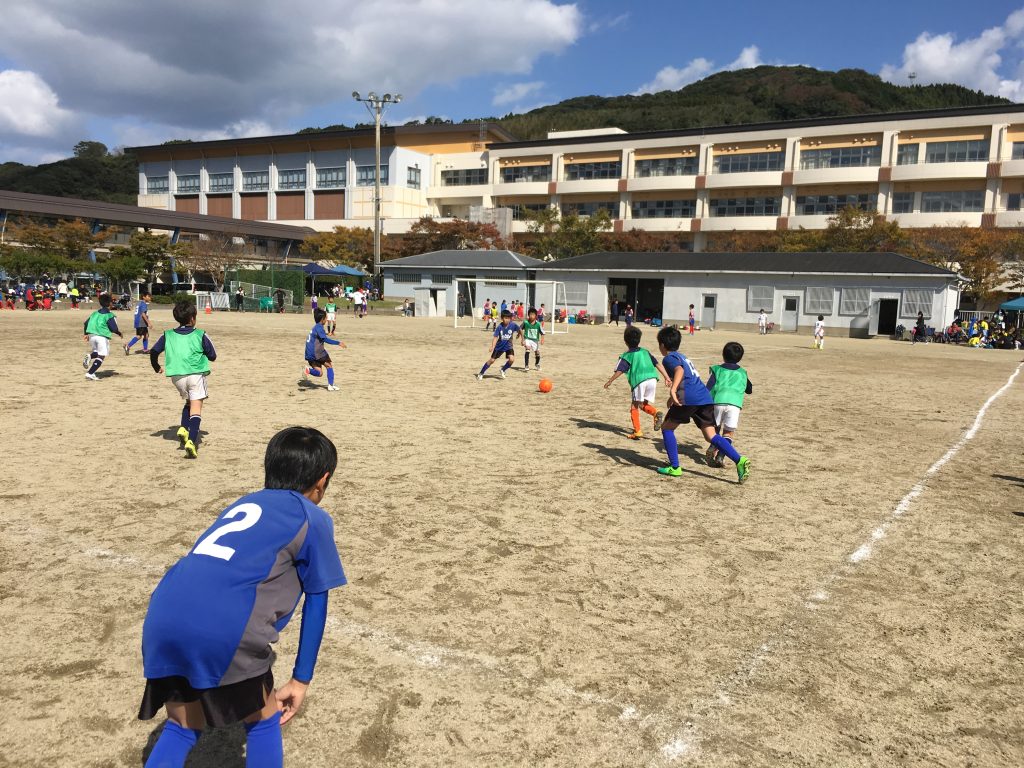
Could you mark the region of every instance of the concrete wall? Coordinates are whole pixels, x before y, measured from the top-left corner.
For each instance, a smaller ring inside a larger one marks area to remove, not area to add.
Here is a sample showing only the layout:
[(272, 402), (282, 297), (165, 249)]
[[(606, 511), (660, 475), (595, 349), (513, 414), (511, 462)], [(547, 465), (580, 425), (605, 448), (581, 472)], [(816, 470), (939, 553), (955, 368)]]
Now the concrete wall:
[[(448, 315), (453, 317), (457, 309), (457, 294), (453, 283), (443, 281), (455, 277), (473, 277), (477, 280), (476, 287), (476, 316), (480, 317), (482, 306), (487, 298), (500, 303), (503, 299), (509, 302), (514, 300), (527, 302), (528, 294), (528, 285), (522, 281), (529, 279), (526, 270), (512, 270), (502, 271), (499, 278), (494, 271), (485, 271), (468, 268), (461, 269), (445, 268), (420, 268), (418, 282), (396, 282), (395, 275), (399, 270), (390, 271), (385, 268), (383, 272), (385, 297), (392, 300), (415, 299), (417, 289), (432, 288), (447, 290), (446, 302)], [(550, 299), (545, 299), (550, 293), (550, 289), (545, 290), (542, 286), (537, 286), (536, 296), (538, 303), (543, 302), (550, 308)], [(503, 281), (515, 280), (515, 285), (497, 285), (492, 282), (499, 279)], [(400, 271), (405, 274), (418, 272), (407, 268)]]

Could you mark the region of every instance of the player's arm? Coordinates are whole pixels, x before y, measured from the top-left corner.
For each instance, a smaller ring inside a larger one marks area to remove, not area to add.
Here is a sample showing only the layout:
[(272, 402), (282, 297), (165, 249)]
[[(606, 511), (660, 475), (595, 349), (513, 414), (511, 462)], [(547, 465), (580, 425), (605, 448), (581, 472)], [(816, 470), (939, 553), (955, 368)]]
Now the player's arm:
[(662, 362), (660, 362), (652, 353), (651, 359), (656, 369), (661, 376), (663, 382), (667, 387), (670, 383), (670, 378)]
[(209, 334), (204, 333), (202, 339), (203, 352), (209, 361), (215, 361), (217, 358), (217, 353), (213, 344), (208, 335)]
[(83, 323), (83, 334), (86, 341), (88, 341), (89, 337), (88, 330), (88, 317)]
[(162, 335), (150, 349), (150, 359), (151, 365), (156, 373), (163, 373), (163, 369), (159, 361), (160, 354), (163, 353), (165, 346), (165, 339)]
[(746, 385), (745, 394), (749, 395), (753, 393), (753, 389), (752, 384), (748, 376), (748, 380)]
[(312, 678), (326, 623), (328, 599), (328, 592), (324, 591), (305, 595), (303, 606), (298, 650), (291, 680), (275, 692), (277, 700), (282, 709), (281, 724), (285, 723), (297, 713), (301, 706)]
[(609, 388), (611, 384), (623, 374), (628, 371), (629, 363), (621, 359), (620, 360), (615, 370), (612, 375), (604, 385), (605, 389)]
[(706, 383), (705, 382), (705, 386), (709, 391), (715, 386), (716, 380), (715, 373), (711, 371), (708, 379)]
[(116, 320), (112, 316), (107, 322), (107, 326), (110, 331), (115, 334), (119, 337), (123, 339), (123, 335), (120, 331), (117, 326)]
[(683, 366), (679, 365), (676, 369), (669, 386), (669, 393), (672, 402), (677, 405), (684, 405), (685, 394), (682, 400), (679, 395), (678, 390), (682, 383), (684, 375)]

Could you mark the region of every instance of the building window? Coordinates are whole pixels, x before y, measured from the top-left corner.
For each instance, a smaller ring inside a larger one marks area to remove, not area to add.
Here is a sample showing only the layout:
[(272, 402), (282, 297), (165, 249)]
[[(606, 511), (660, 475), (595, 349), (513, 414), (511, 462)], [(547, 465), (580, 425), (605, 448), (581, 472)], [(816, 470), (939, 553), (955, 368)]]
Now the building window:
[(565, 164), (565, 181), (580, 180), (611, 179), (617, 179), (621, 177), (621, 161), (610, 161), (608, 162), (589, 162), (569, 163)]
[(727, 155), (719, 155), (714, 158), (713, 167), (713, 173), (729, 173), (775, 171), (782, 171), (784, 163), (784, 153), (780, 150), (770, 152), (758, 152), (745, 154)]
[(845, 315), (857, 315), (866, 311), (870, 304), (870, 288), (849, 288), (841, 288), (840, 314)]
[(926, 163), (971, 162), (987, 161), (989, 154), (989, 142), (985, 140), (971, 140), (967, 141), (927, 142), (926, 157)]
[(983, 212), (985, 194), (983, 190), (960, 190), (944, 192), (922, 192), (921, 211), (925, 213), (950, 212)]
[(833, 312), (834, 290), (830, 287), (807, 287), (805, 290), (805, 301), (804, 310), (805, 314), (830, 316)]
[(769, 313), (773, 311), (775, 289), (774, 291), (774, 286), (758, 286), (750, 285), (747, 290), (747, 312), (755, 313), (759, 313), (762, 309)]
[(446, 274), (436, 273), (431, 276), (432, 284), (453, 284), (453, 278), (452, 274)]
[(892, 212), (896, 214), (913, 212), (914, 192), (898, 192), (893, 194)]
[[(369, 164), (364, 166), (357, 166), (357, 177), (356, 182), (357, 186), (374, 186), (376, 182), (374, 175), (374, 167)], [(380, 181), (381, 185), (388, 185), (389, 167), (385, 165), (380, 165)]]
[[(421, 282), (421, 275), (417, 273), (409, 273), (403, 271), (394, 273), (393, 280), (396, 283), (417, 284)], [(372, 172), (372, 165), (370, 169)]]
[(1012, 145), (1012, 149), (1011, 160), (1017, 160), (1024, 159), (1024, 142), (1014, 142)]
[(821, 149), (802, 149), (800, 153), (800, 169), (813, 169), (855, 167), (879, 166), (881, 162), (881, 146), (861, 146)]
[(796, 215), (815, 215), (834, 214), (845, 207), (851, 207), (866, 211), (875, 211), (876, 195), (868, 194), (848, 194), (846, 195), (811, 195), (797, 196), (796, 200), (797, 208)]
[(899, 145), (897, 152), (897, 165), (908, 165), (917, 164), (919, 155), (919, 144), (907, 144)]
[(925, 319), (929, 319), (931, 315), (933, 303), (933, 291), (926, 289), (904, 289), (903, 296), (901, 317), (910, 318), (915, 318), (920, 311)]
[(487, 184), (488, 174), (486, 168), (473, 168), (469, 169), (441, 170), (441, 182), (442, 186), (461, 186), (482, 185)]
[(505, 207), (511, 207), (513, 220), (527, 220), (530, 218), (529, 214), (543, 212), (550, 208), (549, 203), (530, 203)]
[(269, 171), (253, 171), (249, 172), (243, 172), (242, 191), (250, 192), (251, 191), (265, 191), (269, 190)]
[(407, 187), (414, 189), (421, 189), (421, 169), (417, 167), (407, 167)]
[(176, 185), (176, 191), (180, 194), (194, 194), (200, 192), (200, 176), (196, 174), (194, 175), (181, 175), (177, 176)]
[(292, 170), (278, 170), (278, 189), (284, 190), (289, 189), (304, 189), (306, 185), (306, 169), (296, 169)]
[(486, 277), (484, 286), (501, 287), (514, 287), (519, 285), (518, 278), (512, 274), (499, 274)]
[(549, 182), (551, 179), (551, 164), (541, 164), (543, 165), (510, 166), (506, 166), (501, 169), (501, 183), (507, 183), (532, 182)]
[(600, 210), (604, 210), (608, 212), (611, 218), (617, 219), (619, 206), (618, 202), (614, 201), (596, 201), (592, 202), (575, 202), (563, 203), (561, 207), (561, 216), (571, 215), (580, 216), (593, 216)]
[(728, 198), (714, 199), (710, 200), (710, 215), (716, 217), (741, 216), (778, 216), (780, 209), (780, 197), (761, 197)]
[(209, 174), (209, 192), (232, 192), (234, 188), (234, 174), (231, 172), (223, 173)]
[(318, 189), (344, 188), (346, 181), (346, 173), (344, 167), (326, 167), (324, 168), (318, 168), (316, 172), (316, 185)]
[(1021, 193), (1010, 193), (1008, 197), (1006, 210), (1010, 211), (1021, 211), (1022, 197), (1024, 197)]
[(156, 194), (167, 193), (169, 190), (169, 183), (167, 175), (160, 177), (147, 177), (146, 186), (147, 194)]
[(632, 202), (632, 217), (637, 219), (646, 218), (693, 218), (696, 213), (696, 200), (677, 199), (673, 200), (636, 201)]
[(638, 159), (635, 163), (635, 176), (639, 178), (670, 176), (697, 175), (698, 167), (698, 158), (694, 156), (685, 157), (652, 159)]

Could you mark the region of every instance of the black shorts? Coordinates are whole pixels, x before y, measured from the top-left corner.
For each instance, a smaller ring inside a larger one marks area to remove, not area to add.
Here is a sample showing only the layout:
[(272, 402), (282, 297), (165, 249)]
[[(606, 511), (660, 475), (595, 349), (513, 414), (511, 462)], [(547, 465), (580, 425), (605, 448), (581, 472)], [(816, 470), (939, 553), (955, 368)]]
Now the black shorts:
[(665, 421), (673, 421), (681, 424), (693, 421), (698, 428), (715, 427), (714, 407), (711, 403), (703, 405), (671, 405), (665, 417)]
[(325, 355), (324, 357), (316, 360), (310, 359), (305, 360), (310, 367), (322, 367), (326, 364), (333, 363), (329, 355)]
[(265, 674), (225, 686), (206, 689), (195, 689), (184, 676), (175, 676), (147, 680), (142, 702), (138, 714), (139, 720), (149, 720), (156, 716), (166, 703), (186, 703), (199, 701), (209, 726), (222, 727), (239, 722), (261, 710), (269, 693), (274, 689), (273, 671), (268, 670)]
[(491, 359), (496, 360), (503, 354), (508, 358), (514, 357), (514, 351), (513, 347), (508, 349), (500, 350), (496, 350), (491, 353)]
[(141, 327), (136, 327), (135, 332), (136, 330), (136, 336), (145, 337), (149, 337), (149, 328), (145, 326)]

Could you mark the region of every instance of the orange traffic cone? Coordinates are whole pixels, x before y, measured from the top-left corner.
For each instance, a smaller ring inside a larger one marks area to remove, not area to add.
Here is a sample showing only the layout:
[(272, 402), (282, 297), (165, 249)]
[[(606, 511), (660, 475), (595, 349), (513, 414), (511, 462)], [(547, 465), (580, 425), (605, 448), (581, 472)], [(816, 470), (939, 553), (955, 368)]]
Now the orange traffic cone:
[(210, 305), (208, 303), (205, 308), (205, 312), (207, 315), (212, 314), (212, 309)]

